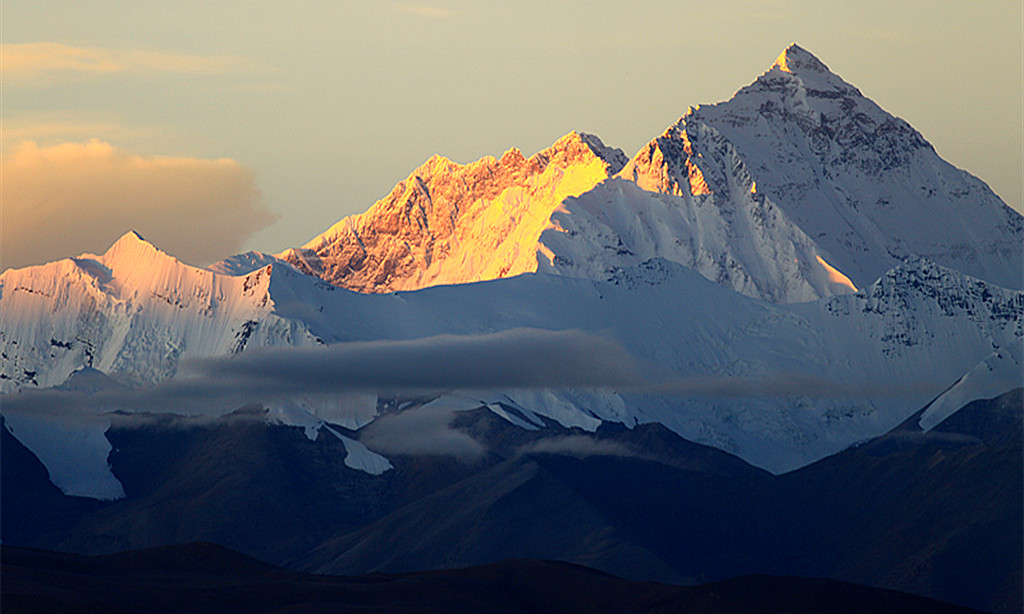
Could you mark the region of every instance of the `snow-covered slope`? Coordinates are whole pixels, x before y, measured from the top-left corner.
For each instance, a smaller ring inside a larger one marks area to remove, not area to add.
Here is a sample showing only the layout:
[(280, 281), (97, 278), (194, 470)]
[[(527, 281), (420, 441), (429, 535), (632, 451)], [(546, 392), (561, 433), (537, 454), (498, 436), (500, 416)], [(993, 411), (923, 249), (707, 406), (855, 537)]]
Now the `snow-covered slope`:
[[(124, 487), (110, 470), (107, 458), (113, 447), (104, 435), (110, 426), (109, 418), (90, 411), (78, 412), (60, 411), (64, 408), (43, 405), (30, 412), (3, 411), (3, 427), (36, 455), (46, 468), (50, 481), (67, 495), (88, 497), (104, 500), (115, 500), (125, 496)], [(54, 390), (89, 396), (114, 391), (124, 391), (124, 387), (100, 371), (84, 366)]]
[(207, 267), (207, 270), (224, 275), (233, 276), (245, 275), (270, 265), (291, 266), (287, 262), (273, 255), (255, 251), (251, 251), (234, 255), (217, 262)]
[(552, 146), (526, 159), (518, 149), (510, 149), (499, 159), (490, 157), (462, 166), (440, 156), (434, 156), (363, 214), (345, 218), (299, 249), (288, 250), (278, 255), (301, 270), (322, 278), (335, 285), (364, 292), (384, 292), (500, 278), (537, 270), (538, 237), (549, 224), (550, 215), (566, 197), (578, 195), (619, 170), (627, 159), (621, 151), (607, 147), (595, 136), (573, 132), (556, 141)]
[(539, 271), (604, 280), (611, 271), (658, 257), (688, 266), (714, 282), (749, 296), (778, 303), (804, 301), (856, 291), (851, 282), (819, 256), (815, 244), (800, 229), (791, 224), (773, 203), (748, 187), (739, 193), (724, 191), (704, 194), (647, 192), (631, 181), (615, 178), (605, 182), (577, 198), (569, 198), (553, 216), (553, 227), (545, 231), (540, 240), (551, 257), (541, 261)]
[(60, 384), (80, 367), (92, 367), (130, 383), (151, 383), (173, 376), (181, 358), (233, 354), (251, 345), (312, 345), (318, 342), (299, 321), (282, 319), (273, 314), (273, 306), (268, 291), (271, 266), (240, 277), (225, 276), (183, 264), (130, 231), (102, 255), (87, 254), (44, 265), (6, 271), (0, 278), (0, 323), (0, 350), (4, 359), (0, 369), (0, 392), (27, 386), (44, 388)]
[[(818, 247), (771, 199), (759, 191), (741, 156), (727, 139), (707, 124), (688, 123), (685, 117), (639, 151), (618, 176), (655, 195), (645, 197), (625, 186), (616, 186), (617, 209), (636, 210), (637, 223), (622, 230), (602, 229), (597, 234), (611, 234), (633, 251), (662, 256), (694, 268), (708, 278), (747, 295), (775, 302), (797, 302), (856, 291), (849, 279), (824, 260)], [(587, 194), (579, 199), (585, 208), (603, 218), (600, 194)], [(597, 259), (592, 231), (579, 233), (590, 245), (591, 260)], [(573, 235), (572, 243), (581, 244), (580, 239)]]
[(726, 102), (692, 109), (676, 124), (677, 131), (713, 130), (729, 141), (755, 182), (758, 192), (766, 195), (819, 246), (821, 255), (859, 287), (870, 283), (907, 256), (920, 256), (1004, 287), (1023, 288), (1024, 218), (1001, 201), (982, 181), (942, 160), (923, 136), (903, 120), (888, 113), (834, 73), (810, 53), (795, 44), (785, 49), (769, 70)]
[(997, 389), (999, 382), (1014, 381), (1024, 385), (1024, 376), (1021, 372), (1021, 365), (1019, 358), (1015, 360), (1011, 353), (1001, 350), (996, 350), (964, 375), (952, 386), (927, 406), (918, 423), (922, 430), (929, 431), (953, 414), (970, 401), (985, 398), (985, 390)]

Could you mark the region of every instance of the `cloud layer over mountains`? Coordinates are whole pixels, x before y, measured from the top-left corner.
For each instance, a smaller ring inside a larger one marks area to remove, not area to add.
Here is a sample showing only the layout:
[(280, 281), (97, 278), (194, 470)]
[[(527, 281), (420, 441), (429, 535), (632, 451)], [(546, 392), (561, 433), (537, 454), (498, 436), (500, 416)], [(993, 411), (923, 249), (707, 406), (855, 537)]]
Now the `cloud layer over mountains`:
[(473, 335), (444, 335), (407, 341), (378, 341), (343, 343), (321, 348), (275, 348), (251, 351), (231, 358), (211, 358), (182, 363), (179, 376), (148, 388), (124, 388), (113, 384), (96, 392), (68, 389), (28, 390), (5, 399), (5, 412), (34, 411), (57, 411), (61, 413), (101, 413), (113, 410), (189, 414), (223, 415), (244, 405), (309, 394), (328, 395), (363, 391), (399, 395), (434, 393), (456, 389), (640, 386), (646, 381), (634, 358), (609, 336), (576, 330), (551, 331), (521, 328), (491, 334)]

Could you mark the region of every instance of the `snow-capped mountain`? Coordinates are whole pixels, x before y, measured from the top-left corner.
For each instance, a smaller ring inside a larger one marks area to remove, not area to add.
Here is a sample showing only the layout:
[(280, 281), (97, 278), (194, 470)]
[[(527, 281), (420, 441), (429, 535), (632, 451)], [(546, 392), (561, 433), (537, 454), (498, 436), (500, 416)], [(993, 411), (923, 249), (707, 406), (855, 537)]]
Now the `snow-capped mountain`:
[(1024, 362), (1023, 222), (979, 180), (941, 160), (924, 139), (794, 44), (765, 73), (726, 102), (690, 110), (630, 159), (593, 136), (573, 132), (528, 159), (517, 150), (463, 166), (435, 156), (362, 215), (344, 219), (303, 247), (275, 255), (245, 252), (205, 269), (188, 266), (130, 231), (107, 250), (0, 274), (0, 423), (4, 543), (92, 553), (196, 540), (224, 543), (268, 560), (323, 572), (397, 571), (538, 555), (666, 581), (762, 572), (841, 578), (946, 598), (976, 607), (1020, 612), (1020, 409)]
[(890, 114), (831, 71), (812, 54), (795, 44), (784, 50), (769, 70), (727, 102), (691, 109), (674, 127), (677, 132), (713, 130), (732, 145), (761, 192), (785, 212), (786, 216), (816, 242), (821, 256), (860, 287), (870, 283), (905, 257), (917, 255), (1007, 288), (1024, 289), (1021, 264), (1024, 258), (1024, 218), (1004, 204), (984, 182), (942, 160), (925, 138), (905, 121)]
[[(244, 253), (205, 269), (191, 268), (129, 232), (103, 255), (90, 254), (0, 275), (0, 390), (25, 408), (31, 389), (53, 389), (87, 367), (132, 390), (175, 380), (184, 360), (230, 356), (267, 346), (320, 349), (326, 362), (350, 344), (484, 337), (499, 344), (531, 330), (607, 335), (635, 375), (586, 386), (526, 384), (434, 386), (434, 407), (453, 412), (483, 407), (523, 429), (540, 428), (546, 419), (592, 431), (603, 422), (663, 424), (683, 437), (721, 448), (772, 472), (796, 468), (895, 426), (944, 392), (922, 424), (940, 420), (948, 408), (1019, 385), (1024, 299), (1019, 289), (1022, 220), (978, 180), (944, 163), (912, 128), (883, 111), (797, 46), (791, 46), (763, 76), (726, 103), (692, 110), (629, 160), (591, 135), (572, 133), (528, 159), (516, 150), (464, 166), (435, 156), (364, 214), (345, 219), (303, 247), (277, 255)], [(116, 496), (120, 487), (106, 468), (105, 418), (91, 411), (89, 421), (29, 420), (24, 413), (7, 418), (7, 427), (70, 484), (79, 463), (88, 478), (78, 492)], [(271, 420), (304, 427), (311, 438), (332, 424), (356, 431), (379, 417), (376, 383), (366, 389), (245, 397), (269, 407)], [(352, 454), (351, 463), (369, 472), (386, 470), (388, 459), (334, 430)], [(115, 396), (102, 410), (132, 410), (131, 400)]]
[[(620, 150), (607, 148), (596, 136), (572, 133), (527, 160), (514, 148), (497, 160), (489, 158), (464, 166), (435, 155), (364, 214), (346, 218), (301, 248), (288, 250), (276, 256), (301, 270), (339, 286), (363, 292), (383, 292), (496, 279), (534, 271), (603, 280), (611, 271), (658, 256), (694, 268), (713, 281), (748, 295), (776, 302), (793, 302), (855, 291), (852, 282), (822, 259), (817, 246), (769, 200), (759, 193), (734, 149), (706, 125), (700, 129), (707, 158), (701, 158), (714, 187), (714, 192), (691, 159), (677, 160), (674, 152), (692, 152), (690, 139), (672, 128), (628, 162)], [(246, 253), (213, 266), (211, 271), (240, 272), (274, 257)], [(676, 164), (687, 173), (679, 180)], [(710, 149), (721, 155), (711, 163)]]
[[(919, 256), (1009, 288), (1024, 289), (1021, 268), (1024, 221), (980, 180), (945, 163), (918, 132), (868, 99), (804, 49), (791, 44), (762, 76), (724, 103), (694, 107), (627, 161), (619, 150), (606, 147), (597, 137), (572, 133), (527, 160), (516, 150), (464, 166), (434, 156), (365, 213), (344, 219), (303, 247), (277, 255), (301, 270), (339, 286), (365, 292), (408, 290), (434, 285), (489, 280), (533, 271), (603, 279), (614, 269), (659, 257), (691, 267), (716, 283), (770, 302), (798, 302), (852, 292), (908, 257)], [(217, 271), (245, 271), (237, 257)]]
[(432, 285), (462, 283), (506, 277), (537, 270), (537, 237), (550, 225), (549, 216), (567, 197), (579, 195), (622, 168), (627, 158), (620, 150), (607, 147), (595, 136), (571, 132), (543, 151), (526, 159), (518, 149), (511, 149), (498, 159), (488, 157), (463, 166), (440, 156), (434, 156), (363, 214), (345, 218), (301, 248), (286, 251), (278, 256), (305, 272), (339, 286), (363, 292), (384, 292), (416, 289)]
[(319, 341), (298, 322), (274, 316), (268, 293), (270, 267), (237, 278), (185, 265), (144, 240), (138, 233), (128, 232), (103, 255), (86, 254), (45, 265), (6, 271), (0, 278), (0, 300), (3, 306), (0, 346), (4, 360), (0, 372), (0, 391), (6, 392), (25, 386), (45, 388), (61, 384), (76, 370), (87, 366), (123, 379), (128, 383), (151, 383), (173, 376), (182, 358), (234, 354), (249, 346), (282, 344), (311, 345)]

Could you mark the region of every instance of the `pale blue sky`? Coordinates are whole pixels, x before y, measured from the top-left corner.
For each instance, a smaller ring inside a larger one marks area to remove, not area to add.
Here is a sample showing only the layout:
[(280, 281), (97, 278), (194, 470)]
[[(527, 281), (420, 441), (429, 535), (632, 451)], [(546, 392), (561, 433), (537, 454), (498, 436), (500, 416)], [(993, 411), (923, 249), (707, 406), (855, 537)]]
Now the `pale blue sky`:
[[(776, 1), (488, 2), (437, 0), (425, 2), (181, 1), (172, 3), (96, 0), (88, 3), (14, 0), (3, 4), (3, 44), (50, 44), (4, 49), (3, 142), (7, 177), (19, 171), (9, 157), (26, 138), (44, 147), (99, 139), (116, 147), (125, 165), (132, 155), (233, 160), (251, 172), (265, 208), (279, 216), (276, 222), (250, 236), (255, 223), (224, 230), (225, 246), (273, 252), (304, 243), (343, 216), (364, 210), (435, 152), (464, 163), (517, 146), (529, 155), (572, 130), (594, 133), (630, 155), (683, 114), (689, 105), (724, 100), (765, 71), (785, 45), (796, 41), (882, 106), (918, 128), (945, 159), (981, 177), (1012, 206), (1021, 210), (1024, 133), (1022, 10), (1019, 0), (983, 2)], [(114, 217), (104, 218), (102, 233), (78, 232), (90, 251), (103, 251), (107, 234), (121, 234)], [(168, 240), (167, 249), (193, 262), (229, 255)], [(225, 219), (204, 220), (202, 210), (184, 208), (189, 224), (216, 226), (196, 241), (215, 243)], [(147, 237), (174, 225), (139, 215), (130, 222)], [(226, 215), (259, 215), (237, 203), (223, 207)], [(5, 265), (45, 257), (9, 255), (5, 246)], [(68, 239), (66, 256), (82, 251)]]

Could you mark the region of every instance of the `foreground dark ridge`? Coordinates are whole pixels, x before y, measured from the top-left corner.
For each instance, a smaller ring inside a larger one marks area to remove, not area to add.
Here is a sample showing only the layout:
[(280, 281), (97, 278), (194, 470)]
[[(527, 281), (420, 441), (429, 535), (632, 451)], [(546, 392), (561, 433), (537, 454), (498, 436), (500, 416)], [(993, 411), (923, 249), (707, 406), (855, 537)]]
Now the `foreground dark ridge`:
[(469, 568), (392, 575), (376, 574), (352, 577), (309, 575), (273, 567), (222, 547), (204, 542), (92, 557), (5, 546), (1, 546), (3, 578), (1, 607), (4, 613), (101, 612), (112, 614), (134, 612), (246, 613), (305, 612), (455, 612), (501, 613), (584, 612), (632, 613), (661, 612), (711, 613), (780, 612), (793, 613), (967, 613), (973, 610), (917, 596), (831, 580), (755, 575), (694, 587), (682, 587), (646, 582), (628, 581), (581, 566), (540, 560), (516, 560)]

